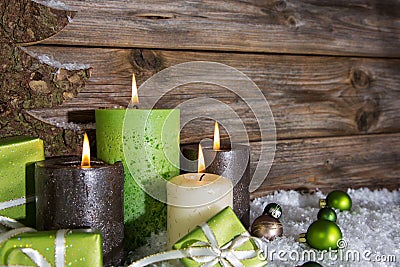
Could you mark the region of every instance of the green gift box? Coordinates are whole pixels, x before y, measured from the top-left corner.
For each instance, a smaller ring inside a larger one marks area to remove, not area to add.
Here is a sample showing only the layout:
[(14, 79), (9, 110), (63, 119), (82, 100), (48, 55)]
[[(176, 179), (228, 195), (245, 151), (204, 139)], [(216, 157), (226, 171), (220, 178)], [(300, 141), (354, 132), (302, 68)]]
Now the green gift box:
[[(64, 261), (64, 266), (83, 267), (89, 266), (94, 267), (98, 266), (102, 267), (102, 240), (101, 233), (97, 231), (81, 230), (61, 230), (57, 231), (51, 231), (29, 232), (23, 233), (12, 237), (0, 244), (0, 265), (19, 266), (38, 266), (21, 250), (25, 248), (31, 248), (41, 255), (51, 266), (56, 266), (55, 262), (57, 258)], [(64, 252), (55, 256), (60, 250)], [(57, 242), (62, 246), (55, 247)], [(57, 241), (57, 236), (62, 239)]]
[[(4, 206), (12, 206), (18, 203), (18, 204), (25, 203), (24, 197), (34, 196), (34, 163), (37, 161), (44, 160), (44, 150), (43, 141), (37, 138), (18, 136), (14, 137), (8, 137), (0, 140), (0, 203), (9, 204)], [(0, 210), (0, 215), (9, 217), (20, 220), (27, 218), (27, 221), (23, 222), (28, 225), (34, 225), (35, 217), (33, 202), (27, 205), (21, 205)]]
[[(228, 206), (212, 218), (206, 223), (207, 227), (211, 230), (220, 248), (224, 247), (237, 238), (249, 236), (247, 231), (234, 212), (231, 207)], [(205, 243), (210, 243), (210, 241), (202, 227), (198, 227), (174, 244), (173, 248), (177, 250), (184, 250), (189, 248), (198, 247)], [(238, 253), (246, 251), (254, 251), (256, 256), (246, 259), (240, 261), (243, 266), (252, 267), (265, 266), (267, 263), (264, 256), (259, 248), (253, 240), (253, 238), (249, 238), (249, 239), (236, 248), (235, 249)], [(201, 266), (202, 263), (197, 262), (192, 258), (188, 257), (181, 260), (184, 265), (188, 267), (194, 267)], [(222, 266), (218, 262), (215, 266)]]

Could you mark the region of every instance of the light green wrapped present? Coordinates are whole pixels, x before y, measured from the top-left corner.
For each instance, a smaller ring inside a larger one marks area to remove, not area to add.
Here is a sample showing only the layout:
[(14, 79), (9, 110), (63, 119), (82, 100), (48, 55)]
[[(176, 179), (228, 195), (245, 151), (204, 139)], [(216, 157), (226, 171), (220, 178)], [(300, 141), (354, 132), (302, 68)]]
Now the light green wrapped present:
[[(19, 266), (60, 266), (83, 267), (89, 266), (94, 267), (102, 267), (102, 242), (101, 233), (97, 231), (85, 230), (71, 230), (43, 231), (37, 232), (32, 229), (32, 232), (26, 232), (12, 237), (0, 244), (0, 265)], [(13, 231), (18, 231), (18, 228)]]
[(228, 206), (223, 210), (209, 220), (198, 227), (174, 244), (174, 250), (163, 252), (146, 257), (131, 264), (127, 267), (141, 267), (148, 266), (154, 263), (170, 260), (180, 259), (186, 267), (211, 266), (257, 267), (264, 266), (267, 264), (262, 248), (264, 243), (259, 239), (250, 235), (243, 226), (231, 207)]
[(34, 162), (44, 160), (44, 148), (42, 139), (28, 137), (17, 136), (15, 137), (8, 137), (0, 140), (0, 215), (9, 217), (20, 220), (26, 218), (25, 225), (34, 226), (35, 217), (33, 201), (29, 204), (25, 205), (28, 199), (33, 200), (34, 194)]
[(180, 259), (186, 267), (211, 266), (257, 267), (264, 266), (267, 264), (262, 248), (264, 243), (259, 239), (250, 235), (243, 226), (231, 207), (228, 206), (208, 221), (202, 224), (180, 240), (173, 246), (174, 250), (163, 252), (146, 257), (129, 265), (128, 267), (142, 267), (151, 265), (151, 264), (163, 261)]
[[(204, 224), (198, 227), (174, 244), (173, 248), (179, 250), (184, 250), (190, 248), (211, 248), (219, 252), (226, 255), (225, 261), (234, 266), (256, 267), (265, 266), (267, 262), (261, 250), (262, 241), (254, 237), (251, 237), (234, 212), (231, 207), (228, 206)], [(191, 257), (180, 259), (186, 267), (194, 267), (201, 266), (207, 257), (211, 260), (207, 263), (212, 263), (212, 255), (204, 257)], [(213, 266), (222, 266), (218, 257), (215, 257)]]

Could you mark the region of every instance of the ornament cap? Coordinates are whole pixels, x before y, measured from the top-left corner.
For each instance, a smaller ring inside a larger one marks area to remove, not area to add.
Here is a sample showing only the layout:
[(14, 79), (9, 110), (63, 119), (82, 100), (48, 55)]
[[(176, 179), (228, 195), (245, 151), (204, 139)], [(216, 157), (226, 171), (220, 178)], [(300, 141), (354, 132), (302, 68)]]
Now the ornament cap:
[(320, 198), (319, 203), (320, 208), (324, 208), (328, 206), (327, 205), (326, 199), (321, 199)]
[(279, 219), (281, 217), (282, 213), (282, 209), (280, 205), (276, 203), (269, 203), (264, 209), (263, 214), (265, 215), (269, 215), (277, 219)]
[(306, 243), (307, 242), (306, 237), (306, 233), (301, 233), (300, 235), (299, 233), (298, 242), (302, 243)]

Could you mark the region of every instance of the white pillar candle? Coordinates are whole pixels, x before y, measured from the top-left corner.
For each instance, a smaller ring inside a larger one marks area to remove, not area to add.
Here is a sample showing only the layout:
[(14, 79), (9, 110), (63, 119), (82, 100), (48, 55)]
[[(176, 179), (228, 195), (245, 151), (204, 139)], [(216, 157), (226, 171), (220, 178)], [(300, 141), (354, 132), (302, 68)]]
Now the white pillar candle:
[(228, 206), (233, 206), (232, 182), (228, 179), (218, 175), (206, 173), (188, 173), (172, 178), (167, 184), (167, 199), (168, 203), (167, 212), (167, 228), (168, 240), (167, 244), (168, 248), (172, 247), (174, 243), (187, 234), (197, 226), (211, 218), (224, 208)]

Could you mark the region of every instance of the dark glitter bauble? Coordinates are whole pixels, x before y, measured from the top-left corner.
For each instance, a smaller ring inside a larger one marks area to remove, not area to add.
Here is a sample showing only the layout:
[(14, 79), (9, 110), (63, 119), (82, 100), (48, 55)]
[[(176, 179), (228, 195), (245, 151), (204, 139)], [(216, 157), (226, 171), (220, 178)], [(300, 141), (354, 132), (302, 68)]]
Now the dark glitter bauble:
[(276, 203), (269, 203), (264, 209), (263, 214), (266, 214), (271, 216), (277, 219), (281, 218), (282, 210), (281, 206)]
[(263, 215), (257, 218), (256, 218), (252, 225), (251, 229), (251, 233), (252, 235), (260, 238), (263, 237), (270, 241), (274, 239), (274, 238), (278, 236), (282, 236), (283, 232), (283, 227), (280, 221), (277, 219), (271, 216), (267, 215)]
[(328, 220), (334, 222), (336, 222), (337, 218), (336, 212), (331, 208), (327, 207), (320, 209), (317, 215), (317, 218), (320, 219)]
[(323, 266), (318, 263), (313, 261), (309, 261), (300, 266), (303, 267), (321, 267)]

